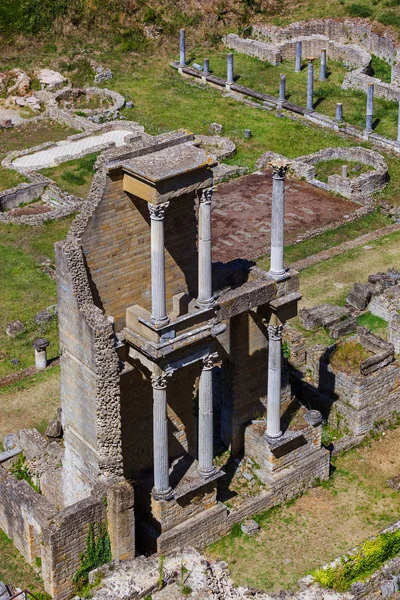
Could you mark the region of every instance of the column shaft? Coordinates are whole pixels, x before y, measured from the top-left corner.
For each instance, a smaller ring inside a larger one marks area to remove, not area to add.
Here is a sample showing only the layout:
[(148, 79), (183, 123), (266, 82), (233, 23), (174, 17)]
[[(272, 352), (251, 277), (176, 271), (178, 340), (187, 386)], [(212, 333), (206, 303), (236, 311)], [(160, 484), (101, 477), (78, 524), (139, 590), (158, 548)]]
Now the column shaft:
[(285, 198), (284, 187), (284, 176), (290, 164), (283, 161), (274, 161), (270, 163), (273, 173), (272, 206), (271, 231), (271, 240), (270, 269), (269, 274), (276, 280), (282, 279), (285, 275), (286, 271), (284, 267), (284, 202)]
[(169, 202), (158, 205), (149, 205), (151, 229), (151, 283), (152, 309), (151, 320), (156, 325), (162, 325), (168, 323), (168, 318), (166, 312), (166, 294), (165, 271), (164, 240), (164, 214)]
[(202, 191), (199, 204), (198, 239), (198, 292), (197, 305), (202, 308), (207, 308), (213, 306), (214, 300), (212, 289), (212, 247), (211, 224), (211, 211), (212, 187)]
[(400, 101), (399, 99), (398, 108), (398, 125), (397, 142), (399, 142), (400, 144)]
[(343, 107), (342, 103), (337, 103), (336, 106), (336, 113), (335, 117), (338, 122), (342, 121), (343, 117)]
[(201, 374), (199, 384), (199, 397), (198, 448), (199, 473), (204, 477), (210, 477), (216, 470), (213, 461), (213, 371), (213, 361), (217, 354), (213, 354), (202, 360), (204, 365)]
[(368, 84), (367, 93), (367, 98), (366, 121), (366, 130), (369, 134), (373, 131), (373, 105), (374, 89), (374, 85), (372, 84)]
[(234, 59), (233, 57), (233, 53), (229, 53), (227, 56), (227, 84), (231, 86), (234, 82), (234, 68), (233, 63)]
[(302, 56), (302, 42), (297, 40), (295, 48), (296, 49), (295, 68), (295, 72), (300, 72), (301, 70)]
[(279, 101), (283, 102), (285, 101), (286, 89), (286, 76), (283, 74), (281, 74), (280, 77), (279, 97)]
[(322, 81), (326, 80), (326, 49), (322, 49), (321, 51), (320, 66), (320, 78), (319, 76), (320, 81)]
[(154, 459), (154, 482), (153, 495), (158, 499), (166, 499), (171, 496), (171, 489), (169, 483), (169, 467), (168, 444), (168, 428), (167, 407), (166, 384), (166, 374), (161, 375), (152, 375), (153, 397), (153, 437)]
[(307, 89), (307, 110), (312, 112), (313, 108), (313, 100), (314, 78), (314, 59), (308, 59), (308, 66)]
[(180, 29), (180, 61), (179, 66), (183, 68), (186, 64), (186, 58), (185, 37), (185, 29)]
[(281, 352), (282, 326), (278, 325), (268, 324), (268, 331), (269, 340), (268, 353), (268, 382), (267, 415), (267, 426), (266, 433), (267, 437), (276, 438), (282, 435), (280, 423), (281, 384), (281, 365), (282, 367)]
[(207, 76), (210, 74), (209, 67), (209, 59), (207, 58), (204, 59), (203, 69), (203, 73), (206, 77)]

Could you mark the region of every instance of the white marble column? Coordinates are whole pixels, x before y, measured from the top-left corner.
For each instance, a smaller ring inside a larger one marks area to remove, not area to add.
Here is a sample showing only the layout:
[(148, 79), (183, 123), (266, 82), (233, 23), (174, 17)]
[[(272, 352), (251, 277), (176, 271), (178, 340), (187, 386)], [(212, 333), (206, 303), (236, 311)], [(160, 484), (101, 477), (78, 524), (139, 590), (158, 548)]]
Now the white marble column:
[(181, 67), (185, 67), (186, 65), (186, 55), (185, 34), (185, 29), (180, 29), (180, 57), (179, 66)]
[(271, 234), (270, 270), (269, 271), (270, 276), (277, 280), (282, 279), (286, 273), (284, 266), (284, 202), (285, 198), (284, 183), (284, 179), (286, 172), (290, 165), (290, 163), (283, 160), (276, 160), (269, 163), (272, 169), (273, 182), (272, 197)]
[(155, 499), (168, 499), (172, 497), (172, 490), (169, 484), (169, 465), (168, 442), (168, 428), (167, 405), (166, 387), (168, 374), (162, 371), (160, 374), (154, 374), (150, 377), (153, 389), (153, 437), (154, 459), (154, 487), (152, 493)]
[(199, 308), (211, 308), (215, 302), (212, 290), (212, 247), (211, 224), (211, 205), (213, 188), (209, 188), (202, 191), (199, 201), (198, 238), (198, 296), (196, 304)]
[(166, 295), (165, 272), (164, 239), (164, 217), (165, 211), (169, 204), (169, 201), (158, 205), (148, 204), (151, 222), (151, 291), (152, 301), (151, 320), (155, 326), (159, 326), (167, 324), (169, 319), (166, 313)]
[(308, 60), (308, 64), (307, 85), (307, 111), (313, 111), (313, 101), (314, 79), (314, 63), (315, 57), (310, 57), (306, 60)]
[(269, 341), (268, 350), (268, 381), (267, 404), (267, 423), (266, 436), (270, 438), (279, 438), (282, 434), (280, 422), (281, 386), (281, 357), (282, 325), (277, 324), (276, 316), (268, 326), (268, 337)]
[(214, 362), (217, 358), (217, 354), (213, 353), (203, 359), (203, 367), (200, 378), (199, 385), (199, 409), (198, 432), (198, 450), (199, 472), (202, 477), (208, 478), (214, 474), (216, 470), (213, 461), (213, 377), (212, 370), (214, 366)]

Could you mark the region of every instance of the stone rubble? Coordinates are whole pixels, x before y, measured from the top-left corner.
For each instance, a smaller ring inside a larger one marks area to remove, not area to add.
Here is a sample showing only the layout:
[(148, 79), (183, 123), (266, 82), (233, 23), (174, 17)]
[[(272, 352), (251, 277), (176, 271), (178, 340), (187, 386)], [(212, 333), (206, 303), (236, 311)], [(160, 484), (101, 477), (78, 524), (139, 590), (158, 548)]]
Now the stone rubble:
[(21, 334), (25, 331), (25, 325), (20, 320), (16, 320), (7, 324), (6, 327), (5, 332), (9, 337), (14, 338)]

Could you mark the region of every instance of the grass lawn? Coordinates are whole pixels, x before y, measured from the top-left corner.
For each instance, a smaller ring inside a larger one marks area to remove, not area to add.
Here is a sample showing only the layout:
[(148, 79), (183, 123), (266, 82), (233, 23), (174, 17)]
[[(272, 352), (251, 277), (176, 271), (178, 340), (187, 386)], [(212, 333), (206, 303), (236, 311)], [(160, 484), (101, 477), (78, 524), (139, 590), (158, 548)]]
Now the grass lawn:
[(94, 153), (75, 160), (68, 161), (52, 168), (43, 169), (40, 173), (54, 180), (60, 188), (84, 199), (87, 197), (90, 188), (94, 173), (93, 168), (99, 153)]
[(343, 165), (348, 166), (348, 177), (351, 178), (357, 177), (370, 171), (374, 171), (375, 169), (367, 165), (363, 165), (354, 161), (348, 161), (337, 159), (326, 161), (324, 161), (318, 164), (316, 168), (316, 179), (328, 183), (328, 178), (330, 175), (337, 174), (341, 175)]
[(397, 428), (367, 445), (339, 457), (334, 461), (334, 473), (330, 480), (312, 489), (296, 500), (284, 506), (273, 509), (256, 518), (262, 530), (255, 538), (241, 534), (240, 527), (235, 526), (230, 534), (210, 546), (207, 551), (209, 557), (227, 560), (235, 584), (252, 586), (275, 592), (284, 589), (297, 589), (297, 580), (319, 566), (331, 560), (397, 520), (400, 507), (400, 494), (386, 486), (386, 480), (398, 474), (400, 469), (400, 432)]
[(42, 580), (35, 572), (31, 566), (25, 561), (23, 557), (3, 531), (0, 528), (0, 580), (6, 584), (11, 584), (22, 589), (29, 589), (33, 594), (44, 593), (44, 588)]
[[(40, 270), (42, 261), (49, 259), (54, 263), (54, 242), (65, 238), (73, 218), (73, 216), (59, 221), (48, 222), (41, 226), (35, 227), (7, 224), (0, 224), (0, 278), (2, 285), (0, 320), (0, 378), (34, 364), (34, 352), (31, 345), (37, 337), (46, 337), (50, 342), (48, 353), (49, 359), (58, 355), (58, 333), (56, 320), (51, 321), (49, 325), (40, 327), (35, 324), (33, 318), (37, 312), (57, 303), (56, 288), (55, 281)], [(14, 340), (5, 334), (6, 324), (19, 318), (26, 326), (26, 331)], [(21, 363), (15, 367), (9, 362), (16, 357)]]
[(400, 232), (395, 232), (370, 243), (366, 246), (353, 249), (333, 258), (306, 269), (300, 272), (300, 289), (303, 296), (300, 305), (308, 307), (323, 303), (344, 304), (346, 296), (355, 281), (366, 282), (369, 274), (387, 270), (390, 266), (397, 267), (400, 261)]

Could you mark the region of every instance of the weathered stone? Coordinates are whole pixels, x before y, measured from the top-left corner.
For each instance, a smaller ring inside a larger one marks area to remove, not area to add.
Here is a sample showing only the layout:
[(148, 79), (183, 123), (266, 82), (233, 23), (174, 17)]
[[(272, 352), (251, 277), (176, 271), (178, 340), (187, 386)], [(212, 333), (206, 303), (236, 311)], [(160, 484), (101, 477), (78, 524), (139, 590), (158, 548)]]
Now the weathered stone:
[(16, 320), (7, 324), (5, 331), (8, 336), (12, 338), (15, 338), (20, 335), (25, 331), (25, 326), (20, 320)]
[(50, 321), (55, 317), (54, 313), (47, 309), (44, 309), (36, 314), (34, 318), (34, 322), (38, 325), (42, 325), (49, 322)]
[(5, 435), (3, 445), (5, 450), (10, 450), (17, 447), (19, 443), (19, 439), (17, 435), (18, 434), (12, 433)]
[(0, 119), (0, 128), (11, 128), (13, 125), (12, 119), (7, 117), (7, 118)]
[(400, 491), (400, 475), (399, 475), (397, 476), (396, 476), (387, 480), (387, 485), (392, 488), (396, 490), (396, 491)]
[(396, 582), (392, 580), (390, 581), (386, 581), (382, 583), (380, 588), (382, 597), (386, 598), (387, 597), (393, 596), (393, 595), (397, 590), (398, 588)]
[(20, 362), (19, 360), (15, 358), (16, 359), (12, 359), (10, 362), (13, 366), (17, 366), (21, 363)]
[(353, 287), (346, 299), (347, 304), (351, 305), (359, 310), (364, 310), (367, 306), (370, 300), (372, 292), (371, 285), (363, 285), (362, 283), (356, 282)]
[(53, 91), (62, 87), (66, 81), (64, 76), (60, 73), (56, 71), (49, 69), (40, 69), (37, 74), (38, 79), (42, 86), (42, 88), (46, 89), (50, 91)]
[(220, 124), (214, 122), (210, 124), (208, 129), (209, 131), (209, 133), (218, 135), (222, 133), (223, 131), (223, 126)]
[(256, 534), (259, 532), (260, 528), (256, 521), (253, 519), (246, 519), (241, 525), (241, 529), (244, 534), (251, 536)]
[(0, 580), (0, 600), (9, 600), (9, 597), (10, 599), (12, 595), (10, 591), (6, 585), (2, 582)]
[(109, 81), (113, 78), (113, 74), (111, 70), (109, 68), (105, 68), (105, 67), (100, 66), (95, 69), (96, 73), (94, 80), (95, 83), (100, 83), (104, 82)]
[(345, 318), (350, 316), (350, 312), (349, 309), (328, 304), (324, 304), (309, 309), (303, 308), (299, 313), (299, 317), (302, 324), (306, 330), (311, 330), (321, 326), (325, 327), (329, 327), (339, 322)]
[(127, 101), (125, 105), (126, 107), (126, 108), (130, 109), (133, 108), (134, 104), (133, 105), (133, 101), (129, 101), (131, 100)]
[(331, 338), (336, 339), (340, 338), (340, 337), (352, 332), (356, 330), (357, 326), (357, 318), (353, 316), (350, 316), (341, 321), (338, 322), (329, 327), (329, 334)]
[(49, 438), (60, 438), (62, 435), (62, 425), (60, 421), (58, 420), (51, 420), (48, 425), (45, 435)]

